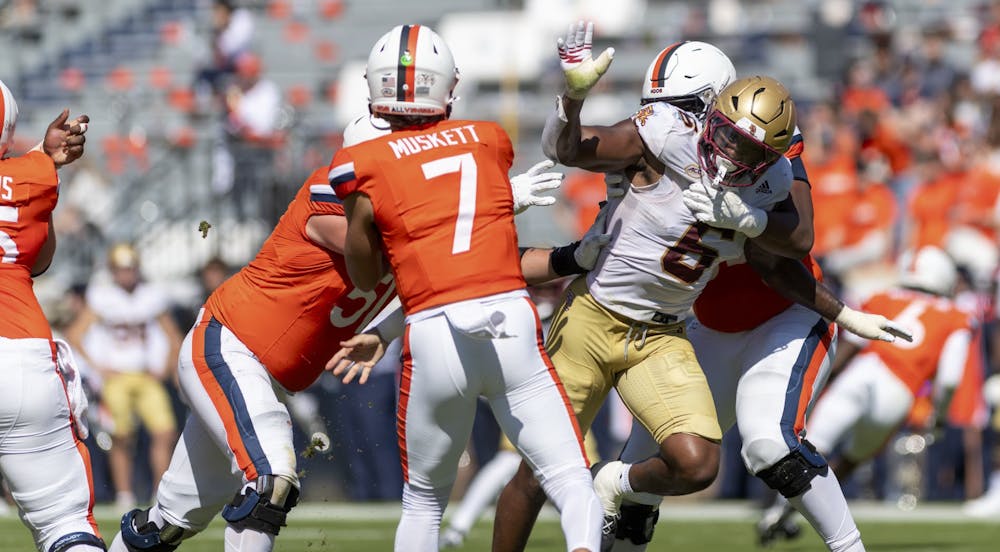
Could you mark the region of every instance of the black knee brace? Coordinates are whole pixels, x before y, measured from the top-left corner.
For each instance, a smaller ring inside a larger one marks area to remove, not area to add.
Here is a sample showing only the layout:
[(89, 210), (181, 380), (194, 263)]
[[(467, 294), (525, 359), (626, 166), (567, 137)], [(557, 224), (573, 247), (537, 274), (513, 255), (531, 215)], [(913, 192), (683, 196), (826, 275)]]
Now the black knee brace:
[(184, 529), (167, 523), (162, 529), (153, 522), (148, 520), (148, 510), (135, 509), (125, 514), (121, 521), (121, 530), (122, 540), (129, 552), (172, 552), (179, 546), (184, 534)]
[(799, 447), (767, 469), (761, 471), (756, 475), (771, 488), (779, 492), (786, 498), (797, 497), (808, 489), (813, 478), (819, 475), (825, 475), (828, 471), (828, 466), (825, 460), (807, 440), (803, 439)]
[[(248, 528), (276, 535), (279, 533), (281, 527), (286, 525), (287, 513), (296, 505), (299, 494), (299, 490), (286, 479), (279, 481), (280, 477), (269, 475), (262, 475), (256, 481), (256, 489), (246, 488), (242, 494), (237, 494), (231, 503), (223, 508), (222, 517), (234, 527), (242, 530)], [(287, 485), (287, 494), (280, 504), (275, 504), (270, 501), (275, 494), (275, 486), (276, 482), (281, 485)]]
[(93, 534), (84, 532), (74, 532), (65, 535), (56, 540), (49, 548), (47, 552), (62, 552), (76, 545), (89, 545), (97, 547), (102, 550), (106, 550), (106, 546), (103, 540), (99, 537)]
[(615, 536), (618, 539), (631, 541), (634, 545), (642, 545), (650, 542), (659, 516), (659, 507), (642, 504), (623, 504), (620, 509), (620, 515)]

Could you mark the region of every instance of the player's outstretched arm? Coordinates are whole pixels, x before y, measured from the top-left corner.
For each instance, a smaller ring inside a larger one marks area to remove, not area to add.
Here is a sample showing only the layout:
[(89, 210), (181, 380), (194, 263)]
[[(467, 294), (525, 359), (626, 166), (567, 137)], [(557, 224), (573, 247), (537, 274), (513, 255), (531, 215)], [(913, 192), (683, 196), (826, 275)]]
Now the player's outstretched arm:
[(644, 153), (644, 147), (632, 121), (627, 119), (612, 126), (583, 126), (580, 120), (580, 112), (587, 94), (607, 70), (613, 57), (614, 49), (609, 47), (595, 60), (592, 55), (593, 24), (581, 21), (570, 26), (566, 36), (558, 40), (558, 53), (566, 82), (566, 89), (563, 95), (557, 98), (556, 109), (550, 115), (543, 130), (542, 145), (546, 156), (565, 165), (597, 171), (621, 170), (637, 163)]
[(344, 249), (345, 259), (349, 275), (354, 285), (364, 291), (369, 291), (375, 288), (386, 272), (386, 268), (379, 243), (380, 239), (374, 223), (373, 207), (368, 197), (359, 193), (354, 193), (345, 198), (344, 205), (348, 223)]
[(603, 207), (594, 222), (580, 241), (552, 249), (522, 248), (521, 263), (522, 272), (527, 283), (533, 285), (544, 283), (565, 276), (585, 273), (594, 268), (601, 252), (611, 239), (611, 234), (606, 230), (607, 207)]
[(829, 288), (817, 281), (801, 262), (793, 259), (772, 254), (747, 240), (746, 255), (748, 263), (758, 272), (767, 284), (787, 298), (814, 310), (822, 316), (837, 323), (843, 329), (864, 338), (892, 342), (898, 337), (908, 341), (912, 340), (911, 332), (883, 316), (857, 311), (845, 305)]
[(347, 229), (347, 222), (344, 216), (337, 215), (312, 215), (306, 223), (306, 233), (310, 240), (324, 248), (335, 253), (343, 254), (344, 252)]

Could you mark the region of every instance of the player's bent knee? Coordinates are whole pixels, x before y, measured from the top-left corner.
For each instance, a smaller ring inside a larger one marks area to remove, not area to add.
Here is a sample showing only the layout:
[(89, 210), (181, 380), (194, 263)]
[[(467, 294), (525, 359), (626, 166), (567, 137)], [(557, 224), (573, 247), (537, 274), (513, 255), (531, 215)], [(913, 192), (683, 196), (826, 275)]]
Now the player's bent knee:
[(803, 440), (798, 448), (779, 460), (771, 466), (755, 474), (771, 488), (777, 491), (787, 498), (792, 498), (800, 495), (810, 487), (810, 482), (817, 476), (825, 476), (828, 471), (828, 466), (825, 460), (812, 446), (808, 441)]
[(96, 548), (100, 550), (107, 550), (106, 546), (103, 540), (99, 537), (91, 533), (83, 532), (74, 532), (62, 536), (55, 541), (49, 548), (47, 552), (67, 552), (75, 548), (81, 549), (85, 547), (90, 548)]
[(717, 476), (720, 462), (720, 448), (719, 444), (699, 436), (688, 434), (676, 434), (667, 438), (661, 445), (661, 456), (677, 479), (684, 482), (684, 490), (688, 493), (700, 491), (712, 484)]
[(135, 509), (123, 515), (120, 528), (122, 541), (130, 552), (172, 552), (177, 548), (182, 540), (194, 533), (164, 521), (162, 528), (149, 519), (149, 510)]
[(232, 502), (223, 508), (222, 517), (233, 527), (239, 529), (251, 529), (275, 535), (279, 534), (280, 528), (286, 525), (287, 513), (297, 504), (299, 490), (289, 478), (275, 475), (260, 475), (253, 486), (248, 486), (235, 496)]
[(650, 542), (659, 516), (659, 505), (654, 506), (641, 504), (622, 504), (620, 511), (621, 515), (616, 530), (616, 539), (627, 540), (636, 545), (642, 545)]

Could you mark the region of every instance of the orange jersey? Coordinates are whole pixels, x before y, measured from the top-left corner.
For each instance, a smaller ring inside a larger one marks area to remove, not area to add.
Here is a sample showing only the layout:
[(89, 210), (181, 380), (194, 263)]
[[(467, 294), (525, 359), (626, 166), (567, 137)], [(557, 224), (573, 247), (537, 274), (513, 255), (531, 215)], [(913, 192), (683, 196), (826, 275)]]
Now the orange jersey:
[(413, 130), (399, 131), (340, 150), (333, 159), (329, 176), (338, 196), (344, 198), (357, 191), (370, 199), (385, 252), (394, 272), (404, 310), (408, 315), (432, 307), (524, 288), (514, 222), (513, 202), (508, 175), (513, 159), (512, 144), (502, 128), (491, 122), (446, 120)]
[[(707, 327), (716, 331), (733, 333), (751, 330), (787, 309), (792, 303), (766, 284), (756, 272), (746, 263), (732, 265), (722, 264), (716, 276), (707, 285), (693, 305), (693, 309), (699, 321)], [(822, 280), (822, 273), (818, 264), (808, 255), (802, 262), (812, 273), (817, 280)]]
[(883, 184), (870, 184), (862, 189), (858, 189), (853, 193), (849, 195), (850, 203), (845, 206), (844, 216), (845, 220), (843, 246), (854, 246), (863, 241), (871, 232), (881, 230), (890, 233), (896, 218), (896, 202), (895, 197), (889, 187)]
[(916, 249), (928, 245), (943, 247), (945, 238), (953, 223), (952, 216), (952, 210), (958, 200), (959, 192), (964, 185), (967, 175), (963, 173), (945, 173), (933, 181), (929, 182), (915, 190), (909, 205), (910, 215), (915, 225), (915, 233), (912, 237), (911, 248)]
[(206, 309), (244, 343), (282, 386), (291, 391), (302, 390), (315, 381), (321, 373), (326, 361), (338, 350), (340, 341), (348, 339), (367, 324), (393, 296), (394, 285), (388, 277), (372, 292), (364, 292), (353, 287), (348, 278), (343, 256), (313, 243), (306, 234), (306, 224), (312, 215), (343, 215), (343, 207), (328, 184), (326, 167), (316, 170), (306, 181), (255, 258), (248, 265), (213, 292), (206, 303)]
[(42, 152), (34, 151), (23, 156), (0, 161), (0, 250), (2, 257), (0, 264), (0, 326), (0, 338), (51, 338), (50, 327), (34, 294), (31, 270), (48, 235), (48, 222), (58, 199), (58, 178), (54, 164), (50, 157)]
[(886, 366), (916, 395), (922, 386), (936, 375), (940, 355), (949, 336), (956, 331), (970, 328), (970, 320), (967, 314), (960, 310), (952, 300), (909, 290), (891, 290), (874, 295), (863, 305), (862, 310), (889, 318), (913, 331), (914, 337), (912, 342), (897, 340), (892, 343), (872, 340), (863, 351), (876, 353)]

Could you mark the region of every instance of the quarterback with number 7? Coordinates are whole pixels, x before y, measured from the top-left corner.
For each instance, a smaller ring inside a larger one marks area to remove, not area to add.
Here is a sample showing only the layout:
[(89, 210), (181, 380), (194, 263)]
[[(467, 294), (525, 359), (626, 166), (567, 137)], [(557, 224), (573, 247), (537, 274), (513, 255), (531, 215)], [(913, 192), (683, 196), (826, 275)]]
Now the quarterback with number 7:
[(602, 512), (593, 488), (577, 422), (541, 342), (541, 327), (536, 309), (526, 293), (514, 217), (514, 206), (507, 175), (514, 158), (512, 143), (502, 128), (494, 122), (449, 120), (458, 73), (449, 48), (433, 30), (419, 25), (399, 25), (377, 41), (369, 57), (367, 69), (371, 110), (390, 124), (391, 134), (338, 151), (331, 164), (330, 183), (344, 203), (348, 224), (345, 253), (350, 278), (360, 289), (373, 289), (391, 267), (406, 317), (398, 421), (404, 484), (402, 517), (396, 533), (395, 551), (437, 552), (439, 526), (471, 428), (478, 396), (485, 396), (503, 430), (531, 466), (560, 513), (569, 551), (598, 551)]

